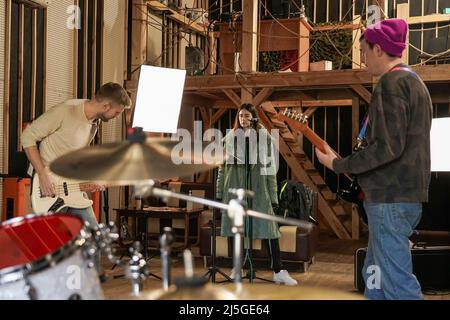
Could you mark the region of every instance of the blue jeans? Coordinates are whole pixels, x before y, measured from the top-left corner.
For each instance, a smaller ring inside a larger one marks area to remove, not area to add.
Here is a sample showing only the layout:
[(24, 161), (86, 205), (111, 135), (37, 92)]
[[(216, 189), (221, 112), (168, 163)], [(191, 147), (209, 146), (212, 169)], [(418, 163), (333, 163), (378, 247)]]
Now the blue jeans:
[(364, 266), (362, 271), (366, 286), (365, 293), (365, 297), (369, 299), (380, 300), (416, 300), (423, 299), (420, 285), (412, 272), (412, 261), (409, 243), (409, 237), (419, 222), (422, 214), (422, 203), (365, 203), (364, 206), (368, 216), (369, 236), (368, 248)]
[[(83, 220), (84, 223), (88, 222), (89, 223), (89, 227), (87, 227), (91, 230), (95, 229), (95, 228), (98, 224), (96, 220), (94, 212), (92, 207), (88, 207), (88, 208), (81, 209), (71, 208), (65, 208), (60, 212), (66, 212), (64, 213), (72, 214), (79, 217)], [(94, 260), (98, 274), (103, 274), (103, 271), (101, 267), (101, 252), (97, 250)]]
[(82, 209), (70, 208), (65, 208), (60, 212), (64, 212), (75, 215), (79, 217), (84, 221), (82, 222), (88, 222), (89, 224), (89, 228), (94, 229), (97, 225), (97, 223), (94, 212), (91, 206), (87, 208)]

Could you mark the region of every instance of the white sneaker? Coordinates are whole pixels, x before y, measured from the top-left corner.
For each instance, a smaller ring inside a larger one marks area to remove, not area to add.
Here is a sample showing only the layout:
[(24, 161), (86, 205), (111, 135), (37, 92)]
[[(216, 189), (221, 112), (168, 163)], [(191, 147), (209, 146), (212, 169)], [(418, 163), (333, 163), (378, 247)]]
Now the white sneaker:
[(297, 280), (293, 279), (289, 274), (287, 270), (280, 270), (280, 272), (278, 273), (273, 272), (273, 281), (278, 284), (284, 284), (290, 286), (294, 286), (298, 285), (298, 284)]
[[(229, 277), (230, 277), (231, 280), (234, 280), (236, 277), (236, 273), (235, 268), (233, 268)], [(241, 280), (242, 278), (242, 269), (241, 271)]]

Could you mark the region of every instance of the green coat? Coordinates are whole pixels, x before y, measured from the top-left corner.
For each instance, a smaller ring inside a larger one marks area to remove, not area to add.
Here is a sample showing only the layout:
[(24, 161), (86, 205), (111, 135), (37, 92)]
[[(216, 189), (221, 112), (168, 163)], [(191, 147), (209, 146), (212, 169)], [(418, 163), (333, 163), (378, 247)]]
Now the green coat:
[[(260, 141), (267, 141), (267, 151), (261, 152), (264, 162), (258, 158), (257, 164), (250, 164), (251, 180), (251, 189), (255, 194), (252, 200), (252, 209), (264, 213), (274, 215), (272, 204), (278, 204), (277, 189), (276, 170), (272, 170), (269, 175), (262, 175), (261, 170), (270, 167), (270, 163), (274, 163), (273, 151), (273, 146), (270, 135), (267, 130), (260, 126), (259, 133), (259, 139), (266, 139)], [(228, 193), (229, 188), (245, 188), (245, 164), (238, 164), (235, 160), (234, 164), (226, 163), (219, 168), (216, 184), (216, 197), (226, 203), (237, 196)], [(271, 221), (253, 218), (253, 239), (272, 239), (279, 238), (280, 234), (278, 224)], [(241, 161), (245, 163), (245, 143), (237, 145), (234, 131), (230, 131), (224, 138), (224, 149), (227, 155), (235, 154), (235, 158), (240, 155), (244, 155)], [(226, 212), (222, 212), (222, 222), (221, 235), (227, 237), (234, 236), (231, 231), (232, 223)], [(257, 148), (253, 146), (249, 148), (251, 153), (250, 160), (253, 155), (257, 155)], [(239, 153), (239, 146), (243, 147)], [(269, 165), (262, 164), (267, 162)]]

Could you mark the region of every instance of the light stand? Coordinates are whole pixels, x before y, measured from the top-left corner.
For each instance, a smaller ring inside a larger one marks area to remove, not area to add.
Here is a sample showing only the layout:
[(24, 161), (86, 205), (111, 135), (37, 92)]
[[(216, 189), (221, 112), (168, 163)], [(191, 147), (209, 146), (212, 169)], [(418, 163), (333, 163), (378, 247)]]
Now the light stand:
[(162, 266), (163, 289), (167, 291), (170, 285), (170, 256), (171, 246), (174, 240), (173, 234), (172, 233), (172, 229), (169, 227), (165, 227), (163, 233), (160, 237), (160, 246)]

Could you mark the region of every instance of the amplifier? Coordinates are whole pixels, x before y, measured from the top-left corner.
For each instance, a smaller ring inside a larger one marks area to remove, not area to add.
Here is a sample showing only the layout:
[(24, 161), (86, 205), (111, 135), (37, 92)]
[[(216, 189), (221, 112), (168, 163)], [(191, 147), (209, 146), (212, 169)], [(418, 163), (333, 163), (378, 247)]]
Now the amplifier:
[[(446, 290), (450, 289), (450, 246), (435, 246), (431, 247), (416, 247), (411, 250), (412, 255), (413, 271), (419, 282), (423, 290)], [(365, 288), (365, 284), (362, 275), (362, 271), (367, 250), (367, 248), (361, 248), (356, 250), (354, 264), (354, 284), (356, 289), (363, 292)]]

